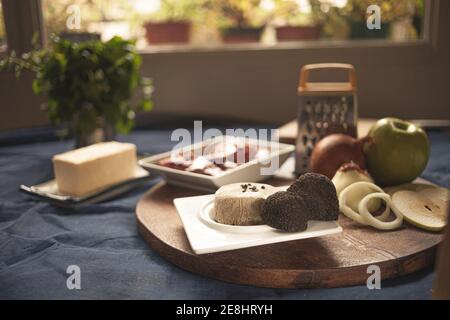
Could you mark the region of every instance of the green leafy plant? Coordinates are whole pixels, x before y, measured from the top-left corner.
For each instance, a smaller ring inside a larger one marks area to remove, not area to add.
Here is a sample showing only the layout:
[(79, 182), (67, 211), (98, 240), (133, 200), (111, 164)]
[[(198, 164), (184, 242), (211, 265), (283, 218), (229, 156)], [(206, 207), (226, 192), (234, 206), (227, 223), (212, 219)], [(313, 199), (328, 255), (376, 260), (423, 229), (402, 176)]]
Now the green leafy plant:
[(420, 11), (424, 2), (423, 0), (348, 0), (344, 7), (339, 7), (329, 4), (324, 10), (323, 2), (319, 0), (309, 0), (311, 4), (312, 9), (322, 22), (323, 26), (324, 35), (329, 38), (338, 39), (346, 39), (351, 33), (352, 26), (359, 24), (362, 31), (366, 33), (376, 33), (376, 31), (367, 32), (365, 24), (367, 14), (366, 11), (368, 6), (373, 5), (378, 5), (381, 10), (381, 23), (385, 25), (384, 30), (389, 23), (413, 16), (415, 11)]
[(241, 29), (252, 28), (259, 28), (263, 26), (267, 23), (268, 13), (260, 7), (261, 0), (207, 0), (205, 3), (205, 7), (210, 13), (215, 15), (217, 21), (220, 29), (233, 28)]
[(381, 16), (383, 23), (387, 23), (395, 21), (403, 18), (412, 16), (415, 10), (416, 0), (348, 0), (348, 1), (342, 12), (345, 15), (349, 16), (352, 20), (357, 21), (365, 21), (367, 8), (371, 5), (376, 5), (380, 7), (381, 11)]
[(167, 22), (191, 21), (196, 21), (201, 11), (200, 9), (204, 1), (205, 0), (161, 0), (161, 5), (158, 11), (149, 16), (148, 19), (155, 22)]
[(346, 6), (342, 8), (340, 7), (329, 5), (326, 10), (323, 10), (323, 3), (319, 0), (309, 0), (311, 7), (312, 13), (317, 21), (322, 25), (323, 35), (326, 38), (340, 40), (348, 38), (350, 31), (349, 19), (350, 11)]
[(314, 11), (306, 13), (307, 12), (302, 12), (301, 8), (298, 2), (294, 0), (274, 0), (274, 8), (272, 12), (273, 17), (273, 21), (277, 24), (281, 25), (298, 26), (310, 26), (319, 24), (319, 18)]
[[(35, 49), (18, 57), (14, 51), (7, 57), (0, 61), (0, 69), (13, 69), (18, 76), (24, 69), (37, 73), (32, 85), (34, 93), (47, 97), (46, 108), (51, 123), (57, 125), (69, 123), (75, 134), (91, 132), (98, 127), (98, 119), (102, 118), (114, 127), (117, 132), (126, 133), (130, 131), (134, 124), (135, 110), (149, 111), (152, 107), (151, 95), (153, 90), (151, 80), (140, 76), (139, 69), (141, 62), (141, 57), (135, 52), (134, 42), (115, 37), (106, 42), (94, 41), (74, 43), (54, 36), (51, 46), (45, 49)], [(143, 91), (143, 98), (137, 105), (133, 106), (129, 102), (134, 91), (140, 85)]]

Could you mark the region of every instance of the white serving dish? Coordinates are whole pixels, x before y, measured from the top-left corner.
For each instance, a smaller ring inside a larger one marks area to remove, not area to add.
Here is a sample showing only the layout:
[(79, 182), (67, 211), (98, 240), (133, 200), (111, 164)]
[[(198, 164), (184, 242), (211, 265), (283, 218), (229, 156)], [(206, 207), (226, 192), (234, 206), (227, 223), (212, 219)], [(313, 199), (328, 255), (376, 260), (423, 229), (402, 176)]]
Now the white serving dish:
[[(198, 173), (191, 172), (165, 167), (158, 164), (155, 162), (170, 156), (172, 152), (181, 150), (181, 148), (175, 150), (144, 158), (139, 161), (140, 165), (152, 173), (158, 173), (163, 175), (169, 184), (171, 184), (193, 189), (197, 189), (205, 191), (214, 191), (224, 185), (243, 181), (248, 182), (259, 182), (271, 177), (268, 175), (261, 175), (261, 169), (265, 166), (259, 159), (254, 159), (246, 163), (240, 165), (235, 168), (226, 170), (223, 174), (215, 176), (210, 176)], [(278, 159), (280, 167), (286, 161), (291, 153), (295, 150), (295, 146), (293, 145), (269, 141), (267, 142), (270, 147), (271, 151), (265, 159)], [(201, 148), (203, 144), (206, 144), (213, 139), (209, 139), (202, 142), (197, 143), (187, 147), (192, 149)], [(254, 139), (247, 139), (248, 143), (253, 144), (258, 144), (258, 140)]]
[(231, 226), (218, 223), (212, 219), (212, 215), (214, 194), (207, 195), (181, 198), (174, 199), (174, 203), (182, 222), (190, 244), (193, 250), (197, 254), (202, 254), (218, 252), (282, 242), (317, 237), (338, 233), (343, 230), (336, 221), (309, 221), (307, 230), (300, 232), (284, 232), (270, 227), (266, 225), (252, 226)]

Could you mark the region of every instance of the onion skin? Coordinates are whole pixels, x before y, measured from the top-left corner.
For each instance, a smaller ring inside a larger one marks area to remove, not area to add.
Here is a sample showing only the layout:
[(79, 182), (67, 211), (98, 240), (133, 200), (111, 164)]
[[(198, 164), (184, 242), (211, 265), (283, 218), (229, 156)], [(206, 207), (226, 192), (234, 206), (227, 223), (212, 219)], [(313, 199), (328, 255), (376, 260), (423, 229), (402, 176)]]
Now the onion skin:
[(330, 179), (332, 179), (339, 168), (346, 163), (353, 162), (358, 165), (362, 170), (366, 169), (366, 163), (365, 156), (363, 152), (363, 146), (368, 138), (356, 139), (348, 135), (342, 134), (332, 134), (325, 137), (318, 142), (313, 151), (310, 160), (310, 167), (311, 171), (317, 173), (325, 175)]

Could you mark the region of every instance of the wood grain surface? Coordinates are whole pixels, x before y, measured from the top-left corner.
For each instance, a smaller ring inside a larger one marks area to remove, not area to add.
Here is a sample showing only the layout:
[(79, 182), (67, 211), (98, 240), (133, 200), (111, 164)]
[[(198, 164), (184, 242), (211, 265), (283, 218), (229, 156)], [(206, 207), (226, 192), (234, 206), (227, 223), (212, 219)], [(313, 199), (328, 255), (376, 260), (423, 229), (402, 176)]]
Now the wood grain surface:
[[(138, 230), (151, 247), (170, 262), (184, 269), (203, 276), (232, 283), (274, 288), (302, 288), (335, 287), (365, 284), (368, 278), (367, 267), (374, 264), (380, 266), (382, 279), (397, 277), (417, 271), (434, 263), (436, 247), (442, 238), (442, 234), (423, 231), (405, 223), (402, 229), (391, 231), (380, 231), (366, 226), (362, 226), (341, 215), (338, 223), (344, 228), (342, 233), (323, 237), (286, 242), (211, 254), (197, 255), (191, 249), (180, 219), (173, 204), (175, 198), (199, 195), (203, 193), (172, 186), (161, 182), (147, 192), (138, 203), (136, 211)], [(267, 182), (276, 185), (280, 185), (280, 181), (274, 179)]]

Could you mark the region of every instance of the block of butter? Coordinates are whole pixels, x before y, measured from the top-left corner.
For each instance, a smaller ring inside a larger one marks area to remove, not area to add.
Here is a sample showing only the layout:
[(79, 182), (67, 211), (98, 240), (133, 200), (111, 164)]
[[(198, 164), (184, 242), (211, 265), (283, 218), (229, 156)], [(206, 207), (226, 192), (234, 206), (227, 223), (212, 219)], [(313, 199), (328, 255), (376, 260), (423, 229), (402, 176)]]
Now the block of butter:
[(55, 178), (60, 192), (75, 196), (80, 196), (85, 195), (102, 188), (133, 177), (136, 169), (136, 145), (129, 143), (121, 143), (114, 141), (99, 143), (53, 156), (53, 163)]

